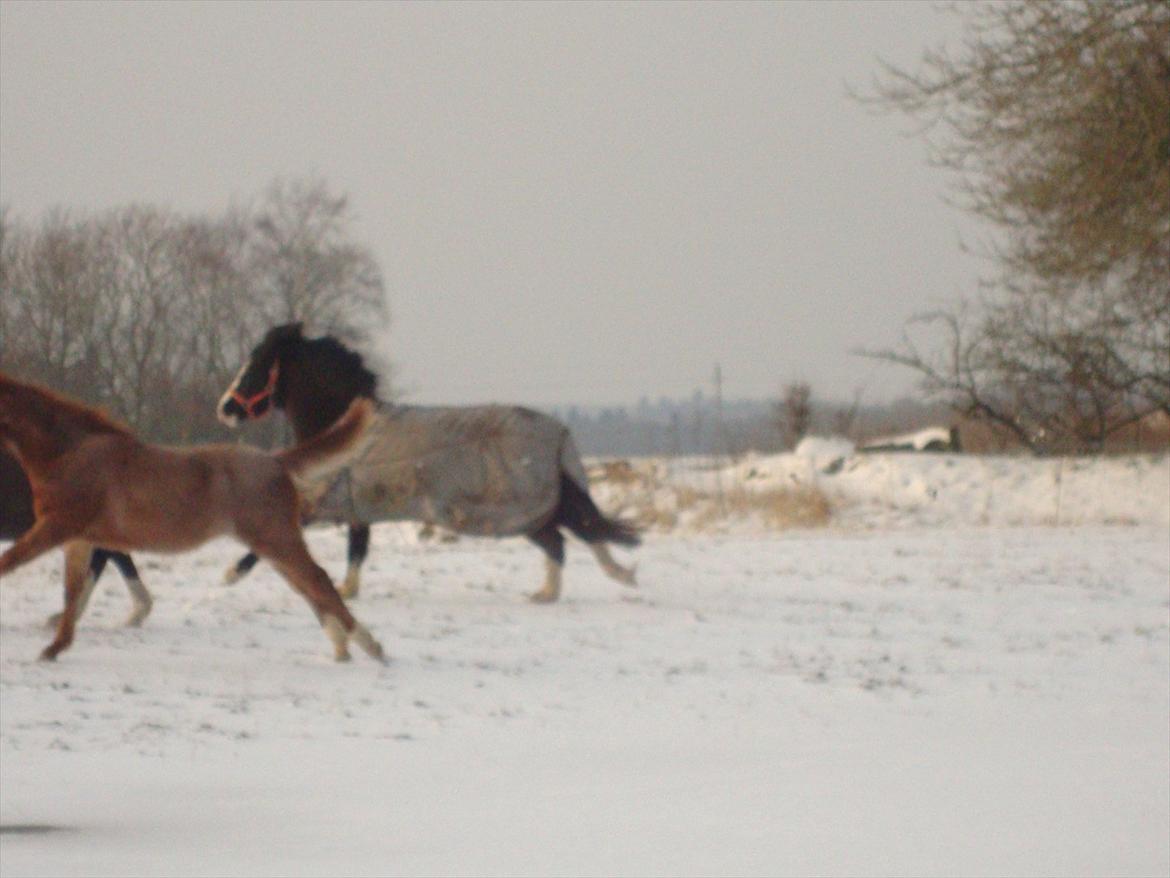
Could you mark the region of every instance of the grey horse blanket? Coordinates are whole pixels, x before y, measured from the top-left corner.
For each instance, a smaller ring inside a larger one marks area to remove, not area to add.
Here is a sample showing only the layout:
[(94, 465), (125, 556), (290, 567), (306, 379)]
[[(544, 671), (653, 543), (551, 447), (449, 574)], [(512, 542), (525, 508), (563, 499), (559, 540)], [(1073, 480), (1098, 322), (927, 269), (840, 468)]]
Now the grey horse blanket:
[(531, 532), (553, 514), (559, 498), (562, 471), (587, 491), (588, 479), (567, 427), (550, 416), (520, 407), (496, 405), (457, 407), (403, 406), (381, 405), (355, 456), (343, 469), (302, 487), (314, 520), (342, 522), (408, 520), (427, 522), (466, 534), (502, 536)]

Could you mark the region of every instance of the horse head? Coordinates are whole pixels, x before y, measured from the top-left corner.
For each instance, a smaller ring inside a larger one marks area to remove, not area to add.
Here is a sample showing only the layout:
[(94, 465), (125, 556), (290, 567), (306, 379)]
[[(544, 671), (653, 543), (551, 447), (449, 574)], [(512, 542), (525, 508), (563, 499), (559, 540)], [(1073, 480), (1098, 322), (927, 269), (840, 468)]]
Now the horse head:
[(377, 398), (377, 376), (364, 366), (362, 357), (331, 335), (310, 339), (304, 337), (302, 323), (292, 323), (272, 328), (253, 351), (217, 405), (217, 416), (224, 423), (233, 428), (244, 420), (260, 418), (274, 407), (285, 410), (298, 440), (319, 433), (341, 416), (356, 397)]
[(217, 405), (217, 415), (220, 421), (233, 428), (244, 420), (261, 418), (274, 406), (279, 407), (284, 403), (279, 393), (281, 364), (282, 358), (293, 344), (303, 341), (302, 324), (298, 322), (273, 327), (253, 350)]

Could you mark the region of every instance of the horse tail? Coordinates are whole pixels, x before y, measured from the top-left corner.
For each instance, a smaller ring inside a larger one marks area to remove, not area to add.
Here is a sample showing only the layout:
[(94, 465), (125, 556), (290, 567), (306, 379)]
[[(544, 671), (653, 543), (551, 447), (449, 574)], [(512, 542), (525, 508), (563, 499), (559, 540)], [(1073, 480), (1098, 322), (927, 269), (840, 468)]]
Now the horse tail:
[(586, 543), (601, 543), (610, 542), (632, 547), (640, 544), (641, 538), (636, 528), (628, 523), (607, 517), (598, 508), (589, 494), (589, 481), (584, 465), (571, 434), (566, 427), (563, 434), (559, 459), (560, 467), (560, 498), (557, 514), (558, 521)]
[(561, 472), (561, 494), (557, 514), (557, 521), (586, 543), (611, 543), (632, 547), (639, 545), (642, 541), (638, 530), (631, 524), (605, 516), (598, 508), (588, 493), (569, 474)]
[(309, 479), (322, 472), (340, 468), (360, 449), (359, 441), (373, 419), (374, 405), (370, 398), (356, 398), (344, 414), (325, 431), (288, 449), (278, 452), (274, 455), (292, 475)]
[(589, 479), (584, 465), (571, 433), (568, 428), (562, 426), (561, 442), (559, 456), (559, 464), (561, 472), (572, 480), (583, 491), (588, 495), (589, 485)]

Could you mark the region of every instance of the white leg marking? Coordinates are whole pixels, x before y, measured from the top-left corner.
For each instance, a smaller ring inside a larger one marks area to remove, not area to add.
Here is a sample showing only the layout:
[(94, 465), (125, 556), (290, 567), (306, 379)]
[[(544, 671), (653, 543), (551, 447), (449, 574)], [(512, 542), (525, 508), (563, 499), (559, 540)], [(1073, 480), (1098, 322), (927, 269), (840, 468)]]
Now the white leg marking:
[[(86, 573), (86, 577), (82, 587), (82, 591), (75, 608), (74, 622), (77, 623), (83, 614), (96, 583), (95, 579), (91, 571)], [(64, 614), (64, 611), (51, 615), (46, 622), (46, 627), (54, 628), (58, 626)]]
[(546, 576), (545, 583), (541, 590), (531, 595), (531, 600), (540, 603), (548, 603), (555, 602), (559, 597), (561, 589), (561, 578), (562, 566), (550, 558), (546, 558)]
[(603, 570), (607, 575), (624, 585), (632, 587), (636, 586), (636, 568), (626, 568), (616, 562), (613, 558), (605, 544), (601, 543), (593, 543), (590, 547)]
[(358, 596), (360, 588), (360, 569), (358, 565), (354, 563), (350, 563), (347, 569), (346, 576), (339, 590), (342, 597), (347, 598), (353, 598)]
[(89, 600), (96, 585), (96, 580), (91, 572), (87, 572), (82, 591), (76, 606), (74, 621), (78, 621), (84, 612), (88, 604)]
[(130, 615), (127, 619), (125, 624), (129, 627), (138, 627), (151, 611), (153, 605), (153, 601), (149, 593), (138, 578), (126, 579), (126, 584), (131, 593), (134, 606)]
[(335, 661), (348, 661), (350, 657), (347, 644), (348, 640), (348, 635), (340, 621), (334, 615), (326, 614), (321, 624), (334, 646)]
[(370, 656), (380, 661), (385, 662), (385, 655), (381, 645), (369, 632), (364, 626), (356, 622), (354, 628), (350, 634), (351, 639)]

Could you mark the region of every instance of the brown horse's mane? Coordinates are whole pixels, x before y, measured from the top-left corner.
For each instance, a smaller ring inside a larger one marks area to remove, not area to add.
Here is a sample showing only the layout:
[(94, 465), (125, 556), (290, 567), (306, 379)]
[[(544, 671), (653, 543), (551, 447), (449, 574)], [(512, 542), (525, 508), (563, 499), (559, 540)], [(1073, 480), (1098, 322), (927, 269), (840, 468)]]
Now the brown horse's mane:
[[(26, 411), (31, 410), (37, 418), (43, 419), (51, 413), (59, 419), (64, 419), (72, 427), (86, 433), (112, 433), (131, 436), (132, 432), (128, 427), (100, 409), (69, 398), (47, 388), (20, 382), (0, 373), (0, 391), (8, 390), (11, 394), (20, 395)], [(54, 432), (60, 432), (59, 426)]]

